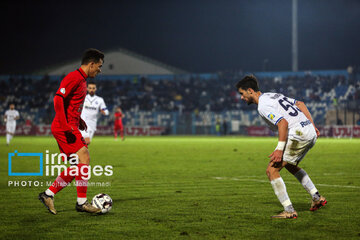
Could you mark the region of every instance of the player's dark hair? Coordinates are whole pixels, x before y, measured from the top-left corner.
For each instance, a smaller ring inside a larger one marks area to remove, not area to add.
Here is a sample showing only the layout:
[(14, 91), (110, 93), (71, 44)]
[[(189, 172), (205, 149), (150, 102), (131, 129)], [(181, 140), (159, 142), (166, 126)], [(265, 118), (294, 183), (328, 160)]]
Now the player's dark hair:
[(93, 84), (91, 85), (96, 85), (96, 82), (94, 81), (88, 81), (87, 85)]
[(86, 65), (90, 63), (90, 62), (94, 62), (97, 63), (102, 59), (104, 63), (104, 53), (98, 50), (93, 48), (86, 49), (83, 55), (81, 65)]
[(235, 86), (237, 89), (238, 91), (240, 88), (244, 90), (248, 90), (250, 88), (257, 92), (259, 91), (259, 86), (258, 81), (254, 75), (247, 75), (238, 82)]

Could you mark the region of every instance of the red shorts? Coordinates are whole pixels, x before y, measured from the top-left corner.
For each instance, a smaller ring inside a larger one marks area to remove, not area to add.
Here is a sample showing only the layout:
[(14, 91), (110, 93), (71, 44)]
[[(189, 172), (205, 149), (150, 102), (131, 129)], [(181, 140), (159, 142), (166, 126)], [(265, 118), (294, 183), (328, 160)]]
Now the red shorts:
[(115, 131), (119, 130), (122, 131), (123, 129), (123, 124), (116, 124), (115, 126), (114, 124), (114, 129)]
[(71, 154), (75, 153), (83, 147), (87, 147), (87, 145), (79, 130), (77, 129), (71, 132), (57, 131), (52, 131), (52, 133), (56, 140), (58, 144), (60, 151), (68, 156)]

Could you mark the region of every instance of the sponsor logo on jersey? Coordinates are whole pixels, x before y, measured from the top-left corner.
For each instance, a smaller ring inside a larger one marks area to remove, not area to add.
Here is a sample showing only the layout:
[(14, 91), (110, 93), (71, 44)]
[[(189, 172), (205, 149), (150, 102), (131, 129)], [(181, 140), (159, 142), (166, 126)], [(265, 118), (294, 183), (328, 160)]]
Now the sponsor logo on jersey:
[(92, 110), (97, 110), (97, 108), (95, 107), (93, 107), (85, 105), (85, 109)]
[(65, 92), (65, 88), (61, 88), (60, 91), (62, 94), (65, 94), (66, 90)]
[(275, 117), (275, 115), (271, 113), (268, 115), (268, 119), (269, 117), (272, 121)]
[(278, 93), (277, 93), (273, 96), (269, 98), (274, 99), (276, 99), (280, 97), (282, 95)]
[(308, 125), (311, 124), (311, 121), (309, 120), (305, 121), (300, 122), (300, 124), (303, 128), (304, 127)]

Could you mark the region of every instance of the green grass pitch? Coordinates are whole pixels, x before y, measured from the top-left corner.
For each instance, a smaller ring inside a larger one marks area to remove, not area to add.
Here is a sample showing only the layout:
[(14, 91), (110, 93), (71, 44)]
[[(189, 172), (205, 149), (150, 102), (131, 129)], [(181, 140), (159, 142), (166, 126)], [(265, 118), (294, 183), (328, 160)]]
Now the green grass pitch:
[[(0, 141), (1, 167), (0, 171), (1, 187), (0, 239), (207, 239), (360, 239), (360, 139), (319, 139), (317, 143), (300, 164), (308, 173), (319, 190), (328, 200), (328, 205), (316, 212), (309, 212), (310, 197), (297, 180), (284, 169), (281, 173), (293, 204), (299, 215), (298, 219), (271, 219), (270, 216), (279, 212), (282, 208), (275, 195), (265, 173), (269, 155), (276, 146), (277, 138), (223, 137), (129, 137), (124, 142), (116, 141), (112, 138), (95, 136), (89, 148), (92, 165), (113, 165), (114, 176), (93, 176), (90, 181), (96, 183), (106, 183), (111, 186), (91, 186), (88, 190), (88, 199), (101, 192), (109, 194), (114, 200), (113, 210), (105, 215), (93, 216), (75, 211), (76, 187), (70, 186), (61, 191), (55, 198), (55, 205), (59, 215), (51, 215), (37, 198), (38, 193), (45, 190), (46, 186), (12, 186), (9, 181), (36, 181), (46, 185), (47, 181), (52, 182), (56, 177), (39, 176), (25, 177), (8, 176), (8, 153), (17, 150), (21, 152), (44, 152), (48, 149), (52, 153), (58, 152), (57, 144), (52, 137), (15, 137), (8, 148), (5, 144), (5, 137)], [(13, 159), (13, 171), (38, 171), (37, 159), (27, 159), (19, 164), (20, 159)]]

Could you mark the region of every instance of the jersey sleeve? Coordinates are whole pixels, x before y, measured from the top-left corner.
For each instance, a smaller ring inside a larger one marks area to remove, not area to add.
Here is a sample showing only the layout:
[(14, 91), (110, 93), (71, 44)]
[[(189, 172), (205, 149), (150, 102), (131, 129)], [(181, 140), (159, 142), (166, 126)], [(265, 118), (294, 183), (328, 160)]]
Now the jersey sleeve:
[(105, 115), (108, 116), (109, 114), (109, 112), (105, 103), (103, 99), (104, 98), (101, 98), (101, 102), (99, 107), (100, 109), (100, 110), (104, 111)]
[(68, 76), (66, 76), (62, 81), (60, 84), (60, 86), (55, 95), (61, 96), (61, 97), (65, 98), (78, 86), (79, 82), (78, 80)]
[(258, 109), (260, 114), (264, 117), (270, 122), (275, 125), (277, 125), (280, 120), (284, 118), (284, 116), (279, 113), (275, 108), (269, 105), (266, 105), (262, 106)]
[(107, 110), (107, 107), (103, 99), (104, 98), (101, 98), (100, 109), (101, 110)]
[(20, 115), (18, 111), (15, 112), (15, 117), (20, 117)]
[(288, 101), (294, 104), (295, 104), (297, 100), (294, 99), (289, 97), (286, 97)]

